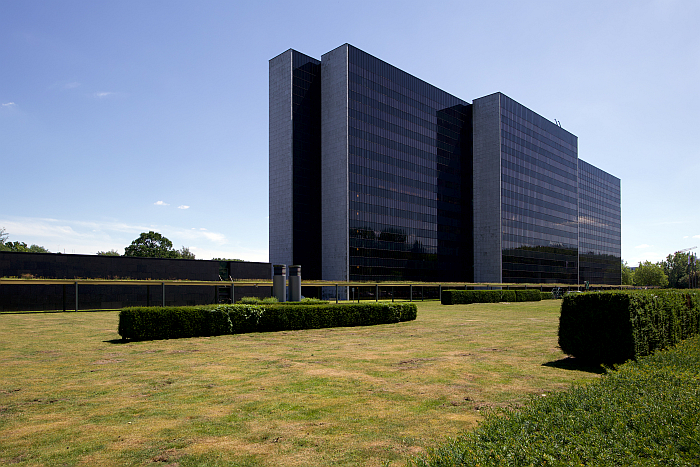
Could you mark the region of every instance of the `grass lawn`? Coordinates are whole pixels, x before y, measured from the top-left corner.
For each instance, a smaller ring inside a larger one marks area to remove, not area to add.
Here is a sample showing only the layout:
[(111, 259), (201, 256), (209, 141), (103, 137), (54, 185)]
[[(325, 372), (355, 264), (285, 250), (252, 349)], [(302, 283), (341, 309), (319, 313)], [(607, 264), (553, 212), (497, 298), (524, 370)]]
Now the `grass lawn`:
[(0, 465), (94, 465), (247, 466), (404, 465), (407, 459), (479, 423), (484, 408), (520, 404), (533, 395), (565, 389), (573, 383), (596, 379), (599, 374), (571, 367), (556, 345), (560, 301), (442, 306), (437, 302), (418, 302), (417, 321), (378, 326), (248, 334), (203, 338), (121, 343), (117, 334), (118, 312), (0, 314)]

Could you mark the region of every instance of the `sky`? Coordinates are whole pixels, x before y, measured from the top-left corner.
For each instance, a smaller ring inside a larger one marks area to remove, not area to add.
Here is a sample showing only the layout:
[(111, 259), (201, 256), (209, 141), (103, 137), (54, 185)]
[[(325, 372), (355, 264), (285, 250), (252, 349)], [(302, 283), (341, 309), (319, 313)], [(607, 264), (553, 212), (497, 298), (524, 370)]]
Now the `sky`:
[(0, 1), (0, 224), (11, 240), (41, 245), (53, 252), (88, 254), (115, 249), (121, 253), (140, 233), (155, 230), (170, 239), (176, 249), (186, 245), (200, 260), (218, 257), (268, 261), (268, 60), (290, 48), (317, 58), (344, 43), (351, 44), (466, 101), (500, 91), (578, 136), (579, 157), (622, 180), (622, 258), (633, 266), (644, 260), (657, 262), (675, 251), (700, 245), (698, 190), (700, 175), (700, 0), (610, 0), (371, 1), (135, 1), (103, 2), (66, 0), (21, 2)]

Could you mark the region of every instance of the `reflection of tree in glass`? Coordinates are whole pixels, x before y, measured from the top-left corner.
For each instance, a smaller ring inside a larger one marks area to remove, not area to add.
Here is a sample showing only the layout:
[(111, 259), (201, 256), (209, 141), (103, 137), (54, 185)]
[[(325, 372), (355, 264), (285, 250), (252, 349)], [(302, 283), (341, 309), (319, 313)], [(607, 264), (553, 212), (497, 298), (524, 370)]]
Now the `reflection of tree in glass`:
[(393, 228), (388, 228), (380, 233), (379, 240), (383, 241), (387, 241), (399, 243), (405, 243), (407, 239), (407, 235), (399, 229)]

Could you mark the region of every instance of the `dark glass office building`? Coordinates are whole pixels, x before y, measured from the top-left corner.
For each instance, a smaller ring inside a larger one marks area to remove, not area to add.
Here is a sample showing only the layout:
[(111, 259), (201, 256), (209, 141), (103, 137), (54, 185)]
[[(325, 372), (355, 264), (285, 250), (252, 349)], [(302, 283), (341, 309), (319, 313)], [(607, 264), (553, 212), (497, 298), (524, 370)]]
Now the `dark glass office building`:
[(621, 272), (620, 263), (621, 253), (620, 244), (621, 228), (620, 205), (621, 199), (619, 179), (579, 159), (578, 164), (579, 198), (579, 266), (580, 282), (587, 281), (591, 283), (620, 284), (621, 280)]
[[(470, 104), (352, 46), (346, 44), (323, 55), (320, 62), (291, 49), (270, 61), (270, 262), (286, 264), (302, 264), (305, 278), (333, 280), (395, 280), (560, 283), (576, 283), (580, 280), (579, 243), (579, 161), (575, 136), (499, 92), (479, 99)], [(617, 208), (605, 215), (618, 214), (617, 237), (608, 237), (606, 247), (617, 246), (617, 266), (619, 284), (619, 179)], [(590, 269), (612, 268), (596, 254)], [(595, 179), (609, 175), (596, 168)]]

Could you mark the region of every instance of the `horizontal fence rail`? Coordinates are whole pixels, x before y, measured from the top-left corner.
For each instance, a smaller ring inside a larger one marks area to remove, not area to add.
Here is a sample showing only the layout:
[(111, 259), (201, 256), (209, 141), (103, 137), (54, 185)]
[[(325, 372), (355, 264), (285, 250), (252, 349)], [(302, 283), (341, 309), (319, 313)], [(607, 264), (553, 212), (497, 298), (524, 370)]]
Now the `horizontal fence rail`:
[[(338, 301), (385, 300), (439, 300), (444, 289), (514, 289), (537, 289), (548, 292), (559, 287), (565, 291), (569, 291), (585, 289), (585, 284), (555, 284), (472, 283), (456, 282), (369, 282), (347, 281), (313, 281), (302, 281), (301, 286), (311, 296)], [(196, 281), (198, 280), (149, 280), (99, 279), (50, 279), (0, 278), (0, 286), (20, 285), (25, 286), (62, 286), (63, 297), (62, 304), (63, 311), (68, 311), (67, 303), (69, 292), (74, 292), (74, 310), (79, 312), (80, 300), (80, 293), (91, 286), (145, 286), (147, 290), (146, 306), (166, 306), (166, 289), (172, 287), (205, 286), (214, 288), (214, 293), (210, 296), (214, 303), (226, 302), (231, 303), (235, 302), (235, 287), (269, 288), (272, 292), (273, 280)], [(589, 285), (589, 290), (607, 290), (633, 288), (628, 286), (600, 284)], [(160, 289), (160, 299), (151, 303), (151, 287)]]

